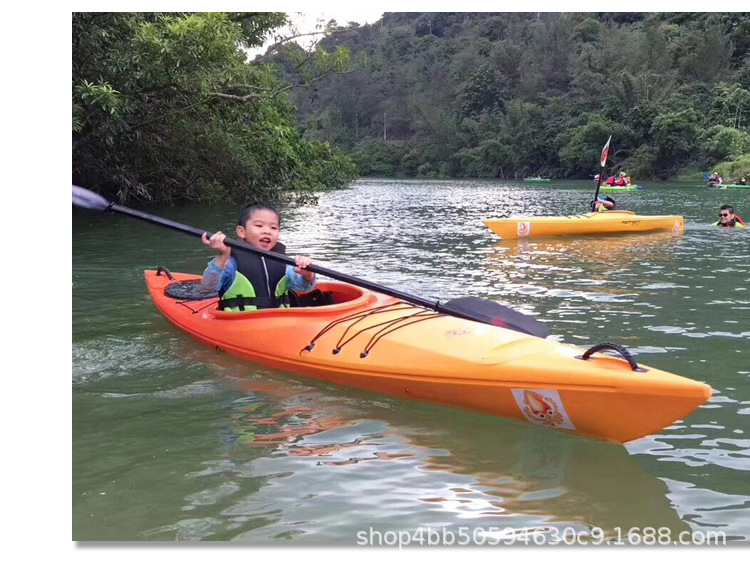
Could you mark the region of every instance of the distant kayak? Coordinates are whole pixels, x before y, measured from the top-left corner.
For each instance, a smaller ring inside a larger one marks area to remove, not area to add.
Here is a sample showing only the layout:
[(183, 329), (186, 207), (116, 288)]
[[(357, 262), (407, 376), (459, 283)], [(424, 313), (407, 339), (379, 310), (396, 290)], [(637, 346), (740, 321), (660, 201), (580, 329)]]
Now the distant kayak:
[(750, 185), (730, 184), (719, 184), (721, 185), (716, 185), (712, 186), (713, 188), (718, 189), (750, 189)]
[(600, 186), (600, 193), (619, 192), (624, 192), (640, 190), (644, 189), (644, 187), (639, 185), (628, 185), (624, 186)]
[(552, 181), (552, 179), (550, 178), (530, 177), (532, 178), (524, 178), (524, 182), (529, 183), (548, 183)]
[(668, 231), (679, 233), (684, 229), (684, 220), (682, 216), (642, 216), (630, 211), (611, 211), (559, 217), (536, 217), (504, 219), (487, 219), (483, 221), (488, 228), (504, 239), (513, 239), (539, 237), (594, 234), (609, 234), (639, 232)]

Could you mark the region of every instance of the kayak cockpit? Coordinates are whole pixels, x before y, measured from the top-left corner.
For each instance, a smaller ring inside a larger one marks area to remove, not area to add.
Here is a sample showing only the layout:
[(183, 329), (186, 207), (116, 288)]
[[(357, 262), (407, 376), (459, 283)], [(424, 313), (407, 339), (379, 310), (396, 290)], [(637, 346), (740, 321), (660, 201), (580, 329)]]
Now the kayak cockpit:
[[(387, 305), (399, 301), (394, 298), (380, 295), (351, 284), (340, 282), (320, 282), (312, 292), (299, 294), (292, 301), (292, 307), (274, 308), (240, 312), (225, 311), (218, 308), (218, 296), (216, 292), (200, 287), (201, 279), (194, 274), (172, 273), (163, 267), (156, 270), (146, 270), (147, 284), (152, 295), (159, 305), (182, 305), (194, 313), (210, 314), (213, 318), (235, 320), (249, 317), (289, 315), (296, 317), (307, 313), (314, 314), (334, 314), (338, 312), (350, 312), (356, 309), (368, 309), (378, 305)], [(326, 298), (320, 302), (321, 297)]]
[[(350, 284), (335, 282), (320, 282), (312, 292), (297, 294), (303, 306), (295, 306), (279, 308), (273, 308), (242, 312), (233, 312), (220, 310), (217, 303), (208, 309), (211, 315), (219, 319), (227, 319), (234, 320), (248, 317), (289, 315), (297, 317), (306, 313), (314, 314), (323, 313), (349, 312), (353, 309), (361, 308), (366, 309), (376, 303), (378, 299), (374, 294), (367, 290)], [(305, 301), (315, 294), (322, 294), (329, 298), (327, 304), (315, 305), (317, 304)]]

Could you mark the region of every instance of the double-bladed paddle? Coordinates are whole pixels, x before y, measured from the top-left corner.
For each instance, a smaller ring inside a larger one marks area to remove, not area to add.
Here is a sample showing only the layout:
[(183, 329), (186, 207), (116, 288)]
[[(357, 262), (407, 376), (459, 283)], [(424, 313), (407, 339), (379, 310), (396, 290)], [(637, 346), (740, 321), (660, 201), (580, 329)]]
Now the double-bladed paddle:
[[(448, 315), (505, 328), (542, 338), (546, 337), (551, 333), (546, 325), (529, 316), (491, 301), (469, 297), (453, 299), (443, 303), (422, 298), (317, 265), (310, 265), (306, 269), (324, 276), (361, 287)], [(72, 201), (75, 206), (98, 211), (112, 211), (143, 220), (147, 222), (199, 237), (206, 232), (202, 230), (114, 203), (89, 190), (72, 185)], [(258, 249), (246, 243), (226, 238), (224, 243), (234, 249), (241, 250), (291, 265), (296, 264), (292, 258), (276, 253)]]

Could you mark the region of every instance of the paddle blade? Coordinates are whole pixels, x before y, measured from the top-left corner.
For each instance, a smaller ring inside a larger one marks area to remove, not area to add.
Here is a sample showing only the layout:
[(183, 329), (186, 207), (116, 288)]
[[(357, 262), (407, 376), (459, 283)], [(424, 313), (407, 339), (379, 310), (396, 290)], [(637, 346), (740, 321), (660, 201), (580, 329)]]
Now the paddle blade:
[(491, 301), (468, 297), (449, 300), (445, 303), (439, 303), (438, 311), (443, 308), (455, 315), (520, 332), (541, 338), (545, 338), (551, 334), (546, 325), (529, 316)]
[(99, 210), (102, 211), (107, 209), (109, 205), (108, 201), (99, 195), (89, 190), (73, 185), (72, 186), (72, 202), (74, 206), (95, 210)]
[(612, 136), (610, 135), (602, 151), (601, 157), (600, 159), (601, 167), (605, 167), (607, 158), (608, 156), (609, 149)]

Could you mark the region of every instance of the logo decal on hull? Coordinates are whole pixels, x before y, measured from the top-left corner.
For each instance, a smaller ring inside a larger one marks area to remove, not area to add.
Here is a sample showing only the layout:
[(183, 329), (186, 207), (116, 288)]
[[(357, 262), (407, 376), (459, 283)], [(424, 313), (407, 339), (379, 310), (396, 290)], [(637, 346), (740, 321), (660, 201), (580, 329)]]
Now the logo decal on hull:
[(520, 222), (518, 223), (517, 224), (517, 235), (520, 236), (527, 236), (530, 234), (531, 228), (531, 223), (529, 222)]
[(513, 389), (511, 391), (518, 406), (525, 418), (530, 422), (554, 428), (567, 429), (573, 430), (575, 427), (568, 416), (563, 404), (556, 390), (535, 390)]

